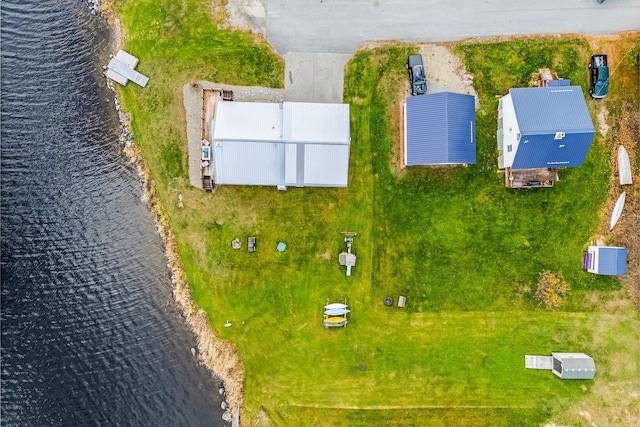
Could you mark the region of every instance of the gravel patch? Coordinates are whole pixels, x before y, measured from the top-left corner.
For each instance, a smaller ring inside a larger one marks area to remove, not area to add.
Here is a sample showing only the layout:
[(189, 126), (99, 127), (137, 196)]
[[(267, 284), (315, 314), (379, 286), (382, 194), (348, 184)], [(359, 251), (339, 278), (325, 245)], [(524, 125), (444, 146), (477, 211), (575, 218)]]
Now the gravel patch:
[(267, 17), (266, 8), (266, 0), (228, 0), (226, 8), (229, 24), (235, 28), (243, 30), (247, 30), (259, 34), (266, 35), (266, 21)]

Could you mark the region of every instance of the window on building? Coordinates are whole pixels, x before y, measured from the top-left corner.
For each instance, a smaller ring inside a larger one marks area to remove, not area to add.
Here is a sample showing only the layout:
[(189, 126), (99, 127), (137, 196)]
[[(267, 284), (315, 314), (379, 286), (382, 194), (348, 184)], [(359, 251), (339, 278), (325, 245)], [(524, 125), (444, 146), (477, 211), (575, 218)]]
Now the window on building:
[(510, 143), (507, 147), (507, 152), (512, 152), (512, 146)]
[(561, 361), (557, 359), (554, 356), (553, 361), (553, 370), (558, 373), (562, 373), (562, 369), (563, 370)]

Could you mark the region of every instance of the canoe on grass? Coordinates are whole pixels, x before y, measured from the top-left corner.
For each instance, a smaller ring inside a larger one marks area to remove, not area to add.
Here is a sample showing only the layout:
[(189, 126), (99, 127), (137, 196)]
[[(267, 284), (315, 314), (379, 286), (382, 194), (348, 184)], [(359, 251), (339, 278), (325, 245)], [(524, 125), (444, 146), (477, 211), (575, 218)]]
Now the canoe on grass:
[(329, 309), (324, 312), (325, 315), (332, 316), (341, 316), (346, 314), (350, 312), (350, 310), (345, 308), (342, 308), (338, 309)]
[(338, 303), (331, 303), (333, 304), (329, 304), (324, 307), (326, 310), (335, 309), (342, 309), (347, 308), (347, 306), (346, 304)]
[(618, 221), (622, 213), (624, 207), (626, 196), (626, 192), (623, 192), (619, 197), (614, 207), (611, 218), (610, 225), (610, 231), (612, 230)]
[(344, 317), (330, 317), (325, 319), (324, 318), (323, 325), (326, 327), (338, 327), (345, 326), (348, 322), (346, 318)]
[(630, 162), (628, 154), (624, 146), (620, 145), (619, 147), (617, 160), (619, 183), (621, 185), (627, 185), (632, 184), (632, 178)]

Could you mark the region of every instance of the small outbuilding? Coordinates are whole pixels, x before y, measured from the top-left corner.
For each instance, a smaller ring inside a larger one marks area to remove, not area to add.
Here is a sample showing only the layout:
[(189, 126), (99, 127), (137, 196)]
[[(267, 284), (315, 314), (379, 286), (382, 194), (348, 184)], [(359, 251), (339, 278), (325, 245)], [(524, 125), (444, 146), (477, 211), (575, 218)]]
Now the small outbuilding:
[(594, 360), (590, 357), (583, 353), (568, 353), (552, 352), (552, 359), (553, 364), (552, 369), (553, 373), (562, 379), (593, 379), (596, 371)]
[(441, 92), (406, 98), (404, 116), (404, 165), (408, 166), (421, 165), (443, 165), (476, 164), (476, 139), (475, 96), (448, 92)]
[(582, 268), (591, 273), (602, 275), (609, 275), (622, 276), (626, 275), (627, 257), (627, 249), (622, 247), (594, 246), (589, 246), (588, 251), (584, 253)]
[(348, 252), (343, 252), (339, 254), (339, 264), (342, 266), (347, 266), (346, 273), (347, 276), (351, 276), (351, 271), (352, 267), (356, 265), (356, 258), (357, 258), (355, 254)]
[(551, 370), (554, 374), (562, 379), (590, 379), (594, 378), (596, 370), (594, 360), (590, 357), (583, 353), (574, 353), (552, 352), (552, 356), (529, 355), (525, 355), (525, 368), (529, 369), (544, 370)]

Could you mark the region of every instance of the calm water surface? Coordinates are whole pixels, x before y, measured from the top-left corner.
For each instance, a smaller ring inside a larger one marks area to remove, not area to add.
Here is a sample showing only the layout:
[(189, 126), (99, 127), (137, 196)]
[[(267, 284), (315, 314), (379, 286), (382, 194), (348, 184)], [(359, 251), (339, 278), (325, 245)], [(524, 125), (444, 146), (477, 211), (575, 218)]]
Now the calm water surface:
[(190, 350), (196, 344), (172, 299), (170, 275), (151, 213), (142, 201), (141, 181), (122, 154), (117, 140), (118, 122), (101, 68), (110, 52), (109, 33), (81, 0), (3, 0), (1, 4), (1, 299), (1, 423), (7, 426), (223, 426), (219, 382), (197, 363)]

